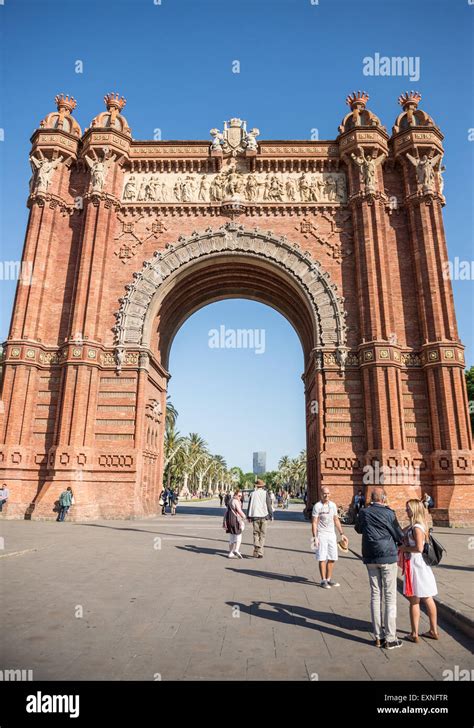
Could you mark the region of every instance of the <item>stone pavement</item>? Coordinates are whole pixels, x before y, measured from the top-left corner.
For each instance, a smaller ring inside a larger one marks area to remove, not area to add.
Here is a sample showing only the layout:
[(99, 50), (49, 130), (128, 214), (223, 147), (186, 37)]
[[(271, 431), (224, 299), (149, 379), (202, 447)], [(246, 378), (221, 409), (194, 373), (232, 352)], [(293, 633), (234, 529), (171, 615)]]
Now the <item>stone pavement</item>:
[[(317, 564), (309, 548), (311, 528), (301, 520), (301, 506), (294, 505), (269, 526), (265, 559), (227, 560), (227, 538), (221, 526), (223, 510), (214, 501), (179, 506), (178, 515), (138, 521), (106, 521), (87, 523), (20, 521), (2, 521), (1, 528), (6, 545), (0, 556), (2, 592), (2, 669), (32, 669), (34, 680), (157, 680), (256, 680), (442, 680), (445, 669), (474, 667), (466, 636), (447, 623), (442, 623), (440, 642), (422, 640), (417, 646), (405, 642), (401, 649), (389, 652), (372, 646), (368, 585), (365, 567), (352, 553), (339, 559), (335, 574), (342, 587), (325, 591), (318, 586)], [(408, 604), (399, 594), (399, 636), (409, 631)], [(247, 525), (241, 552), (251, 554), (251, 529)], [(459, 589), (449, 578), (445, 583), (440, 577), (441, 592)], [(358, 540), (351, 527), (345, 527), (353, 547)], [(462, 539), (462, 532), (453, 532), (453, 538)], [(464, 570), (459, 568), (459, 578), (466, 578)]]

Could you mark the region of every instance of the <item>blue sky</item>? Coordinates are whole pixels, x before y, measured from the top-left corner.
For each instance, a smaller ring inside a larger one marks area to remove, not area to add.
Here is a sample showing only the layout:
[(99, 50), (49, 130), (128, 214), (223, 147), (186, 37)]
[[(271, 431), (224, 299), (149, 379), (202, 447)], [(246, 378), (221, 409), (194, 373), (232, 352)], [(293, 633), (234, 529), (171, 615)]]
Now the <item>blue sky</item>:
[[(59, 92), (71, 94), (79, 101), (75, 114), (83, 130), (103, 107), (104, 93), (117, 90), (127, 98), (126, 116), (136, 139), (151, 139), (158, 127), (164, 139), (208, 139), (210, 127), (221, 127), (223, 120), (237, 115), (261, 129), (261, 138), (304, 139), (316, 128), (321, 139), (336, 137), (339, 122), (347, 110), (344, 100), (349, 91), (360, 88), (370, 93), (369, 107), (379, 115), (389, 131), (399, 110), (396, 100), (401, 91), (415, 89), (423, 93), (422, 105), (434, 118), (445, 135), (446, 195), (445, 221), (450, 259), (473, 260), (473, 141), (469, 141), (469, 129), (474, 127), (472, 52), (474, 7), (466, 0), (321, 0), (317, 5), (308, 0), (199, 0), (133, 0), (34, 0), (8, 0), (0, 7), (2, 62), (0, 123), (6, 138), (0, 144), (1, 178), (1, 261), (20, 259), (27, 217), (26, 200), (30, 170), (28, 160), (29, 138), (41, 119), (54, 108), (54, 96)], [(268, 449), (270, 465), (285, 451), (294, 456), (304, 445), (304, 432), (301, 375), (301, 351), (294, 332), (279, 315), (254, 303), (233, 301), (206, 308), (191, 318), (178, 335), (171, 356), (174, 372), (171, 389), (180, 413), (180, 430), (203, 432), (213, 450), (224, 454), (230, 463), (250, 467), (252, 449)], [(192, 368), (212, 366), (220, 360), (229, 365), (242, 381), (261, 382), (261, 387), (240, 390), (238, 401), (234, 400), (235, 378), (216, 367), (214, 388), (208, 390), (207, 406), (197, 398), (195, 385), (182, 402), (178, 391), (189, 382), (189, 354), (180, 360), (181, 340), (212, 328), (217, 317), (220, 323), (257, 327), (256, 320), (265, 322), (269, 351), (263, 358), (247, 352), (234, 362), (224, 362), (228, 352), (211, 352), (198, 347), (192, 353)], [(363, 58), (378, 53), (389, 56), (414, 56), (420, 59), (420, 79), (363, 75)], [(472, 280), (454, 280), (454, 294), (461, 339), (467, 346), (467, 364), (474, 364)], [(15, 282), (1, 280), (0, 341), (7, 337)], [(248, 426), (258, 392), (261, 430), (265, 432), (265, 442), (257, 442), (256, 431)], [(226, 399), (237, 404), (238, 414), (229, 421)], [(214, 419), (229, 428), (227, 437), (207, 417), (212, 409)], [(285, 382), (284, 412), (274, 398)], [(240, 61), (240, 74), (232, 73), (232, 62)], [(83, 62), (83, 74), (75, 73), (77, 60)], [(295, 374), (287, 391), (288, 367)]]

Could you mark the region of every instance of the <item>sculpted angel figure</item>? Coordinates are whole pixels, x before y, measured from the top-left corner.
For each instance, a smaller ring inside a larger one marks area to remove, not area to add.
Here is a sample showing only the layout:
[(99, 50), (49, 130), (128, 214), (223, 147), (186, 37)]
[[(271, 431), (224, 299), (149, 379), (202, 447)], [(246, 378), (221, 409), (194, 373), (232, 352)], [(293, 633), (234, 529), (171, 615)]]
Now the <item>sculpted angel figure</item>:
[(33, 176), (30, 181), (30, 191), (46, 192), (51, 182), (52, 175), (55, 170), (63, 160), (63, 156), (59, 156), (56, 160), (38, 159), (36, 157), (30, 156), (30, 162), (33, 173)]
[(247, 133), (246, 140), (246, 149), (251, 150), (257, 151), (257, 143), (256, 138), (260, 133), (259, 128), (253, 128)]
[(422, 187), (423, 193), (435, 191), (435, 173), (434, 168), (439, 161), (441, 160), (442, 156), (441, 154), (436, 155), (430, 159), (425, 153), (421, 159), (413, 156), (407, 152), (406, 155), (410, 162), (415, 166), (418, 184)]
[(211, 150), (221, 150), (221, 144), (224, 140), (224, 136), (222, 132), (215, 128), (212, 128), (210, 132), (212, 139), (211, 146)]
[(437, 175), (439, 192), (442, 196), (443, 194), (444, 186), (444, 182), (443, 173), (445, 172), (446, 168), (445, 166), (440, 164), (436, 174)]
[(93, 161), (86, 156), (85, 159), (87, 164), (91, 171), (91, 188), (92, 192), (98, 192), (102, 191), (104, 186), (111, 160), (107, 155), (107, 151), (104, 150), (103, 160), (97, 159)]
[(384, 153), (378, 157), (368, 155), (366, 156), (363, 149), (360, 149), (360, 155), (357, 157), (353, 152), (351, 156), (354, 161), (360, 168), (361, 181), (364, 183), (366, 192), (376, 192), (376, 169), (385, 159), (386, 155)]

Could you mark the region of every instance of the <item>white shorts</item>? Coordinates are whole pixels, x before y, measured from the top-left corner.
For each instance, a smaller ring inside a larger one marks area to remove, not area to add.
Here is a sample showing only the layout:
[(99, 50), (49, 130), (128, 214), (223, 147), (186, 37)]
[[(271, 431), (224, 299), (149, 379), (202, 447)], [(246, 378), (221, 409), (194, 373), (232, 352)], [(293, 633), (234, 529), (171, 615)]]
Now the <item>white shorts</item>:
[(315, 553), (316, 559), (319, 561), (325, 561), (327, 560), (334, 561), (338, 560), (338, 550), (336, 534), (324, 534), (322, 535), (318, 535), (319, 542), (319, 546)]

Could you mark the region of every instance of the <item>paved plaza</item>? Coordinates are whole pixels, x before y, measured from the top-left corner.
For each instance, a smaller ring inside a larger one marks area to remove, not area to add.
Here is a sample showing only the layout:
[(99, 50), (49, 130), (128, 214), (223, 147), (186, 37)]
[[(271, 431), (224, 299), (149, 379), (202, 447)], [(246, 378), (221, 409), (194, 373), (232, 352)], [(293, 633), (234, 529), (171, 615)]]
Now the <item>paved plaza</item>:
[[(423, 639), (418, 645), (404, 643), (401, 649), (388, 652), (372, 645), (368, 581), (365, 568), (355, 553), (360, 552), (360, 538), (350, 526), (345, 528), (353, 552), (341, 557), (334, 572), (341, 588), (320, 589), (316, 562), (310, 550), (310, 527), (301, 517), (302, 506), (293, 504), (288, 512), (278, 512), (274, 523), (269, 526), (264, 559), (251, 559), (251, 529), (247, 523), (242, 546), (243, 560), (227, 559), (227, 537), (221, 526), (223, 511), (216, 500), (179, 506), (178, 515), (137, 521), (64, 522), (2, 521), (1, 528), (5, 549), (1, 552), (3, 669), (33, 669), (33, 680), (288, 680), (443, 680), (443, 670), (474, 668), (467, 635), (443, 619), (439, 643)], [(436, 572), (441, 599), (468, 613), (472, 606), (470, 563), (474, 552), (468, 548), (473, 530), (439, 530), (441, 539), (449, 543), (448, 554)], [(398, 594), (399, 637), (409, 632), (408, 602)], [(426, 617), (422, 618), (421, 632), (428, 628)]]

